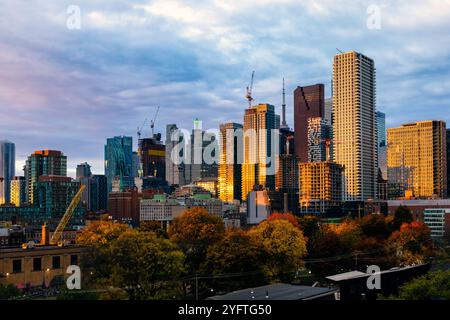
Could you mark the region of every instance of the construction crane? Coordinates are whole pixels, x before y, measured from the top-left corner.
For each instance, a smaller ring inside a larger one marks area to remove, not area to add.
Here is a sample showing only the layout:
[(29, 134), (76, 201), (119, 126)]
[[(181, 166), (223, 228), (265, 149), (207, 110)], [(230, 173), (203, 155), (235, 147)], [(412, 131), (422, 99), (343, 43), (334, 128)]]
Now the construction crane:
[(254, 79), (255, 70), (254, 72), (253, 70), (250, 83), (246, 88), (246, 98), (248, 101), (248, 105), (250, 109), (253, 100), (254, 100), (252, 96), (252, 91)]
[(151, 125), (150, 125), (152, 133), (152, 139), (154, 135), (154, 127), (155, 123), (160, 107), (158, 106), (154, 117), (152, 121), (151, 119)]
[(73, 198), (65, 213), (59, 223), (57, 227), (50, 240), (50, 244), (53, 245), (62, 245), (62, 234), (67, 224), (72, 216), (75, 209), (79, 203), (81, 199), (83, 192), (85, 189), (85, 185), (81, 185), (81, 187)]
[(148, 119), (146, 118), (143, 123), (142, 126), (137, 128), (137, 132), (138, 140), (142, 137), (141, 136), (143, 128), (147, 122)]

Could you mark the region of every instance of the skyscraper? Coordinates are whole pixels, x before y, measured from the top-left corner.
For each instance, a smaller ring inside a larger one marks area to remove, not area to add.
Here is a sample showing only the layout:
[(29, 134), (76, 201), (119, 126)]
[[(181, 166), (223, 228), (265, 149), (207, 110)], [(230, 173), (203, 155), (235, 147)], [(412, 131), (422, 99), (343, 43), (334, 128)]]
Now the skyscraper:
[(9, 203), (10, 201), (10, 186), (12, 178), (15, 176), (15, 144), (7, 140), (2, 140), (0, 143), (0, 204)]
[[(169, 185), (184, 185), (184, 172), (182, 163), (178, 163), (177, 159), (173, 159), (172, 157), (177, 158), (172, 154), (174, 149), (178, 144), (182, 142), (183, 137), (180, 135), (178, 139), (172, 140), (172, 134), (176, 135), (176, 132), (179, 132), (176, 124), (168, 124), (166, 127), (166, 151), (165, 153), (166, 179)], [(180, 157), (182, 157), (185, 155), (181, 154)]]
[(84, 178), (88, 178), (92, 176), (91, 167), (87, 162), (84, 162), (84, 163), (77, 165), (76, 172), (76, 179)]
[(377, 118), (377, 129), (378, 139), (377, 143), (378, 153), (378, 164), (381, 171), (382, 177), (385, 180), (387, 180), (387, 153), (386, 147), (387, 149), (386, 142), (386, 129), (385, 114), (381, 112), (377, 112), (376, 114)]
[(378, 168), (377, 153), (377, 133), (375, 112), (376, 98), (376, 85), (375, 66), (373, 60), (359, 53), (353, 51), (336, 55), (334, 59), (333, 70), (333, 129), (334, 143), (333, 152), (335, 162), (344, 166), (344, 201), (363, 201), (369, 199), (375, 199), (377, 195), (377, 172)]
[(243, 149), (242, 142), (242, 125), (235, 123), (226, 123), (220, 125), (220, 139), (221, 137), (220, 146), (219, 164), (218, 177), (218, 187), (219, 197), (222, 201), (229, 202), (242, 199), (241, 186), (242, 178), (241, 163), (238, 158), (242, 156)]
[(394, 183), (400, 185), (403, 190), (403, 196), (409, 197), (428, 198), (437, 197), (442, 198), (446, 196), (447, 190), (446, 135), (446, 124), (442, 121), (422, 121), (414, 123), (405, 124), (397, 128), (388, 128), (387, 135), (388, 148), (387, 155), (388, 177), (389, 183)]
[(11, 197), (10, 203), (18, 207), (23, 206), (26, 202), (26, 186), (25, 177), (21, 176), (16, 176), (12, 179), (10, 189), (11, 195), (10, 193)]
[(120, 189), (131, 187), (134, 185), (133, 164), (132, 137), (121, 136), (117, 136), (112, 138), (108, 138), (105, 147), (105, 174), (107, 178), (108, 188), (108, 192), (112, 191), (113, 180), (118, 179), (120, 184)]
[(61, 151), (51, 150), (38, 150), (28, 157), (24, 170), (25, 172), (25, 177), (27, 188), (27, 200), (30, 205), (34, 203), (33, 197), (34, 199), (33, 190), (34, 186), (38, 181), (40, 176), (58, 176), (67, 177), (67, 158)]
[(450, 198), (450, 129), (447, 129), (446, 134), (447, 144), (446, 148), (447, 154), (447, 198)]
[(299, 162), (308, 162), (308, 118), (324, 117), (324, 85), (322, 84), (313, 85), (304, 87), (297, 87), (294, 92), (294, 128), (295, 134), (296, 154), (299, 158)]
[(332, 135), (332, 131), (330, 123), (324, 118), (319, 117), (315, 118), (308, 118), (308, 162), (315, 162), (330, 161), (330, 154)]
[(140, 167), (142, 171), (142, 176), (145, 177), (149, 177), (149, 176), (161, 178), (162, 180), (166, 180), (166, 172), (165, 174), (166, 167), (165, 160), (166, 162), (165, 145), (162, 143), (160, 134), (156, 134), (151, 138), (147, 138), (139, 139), (139, 150), (138, 150), (140, 162)]
[(251, 107), (245, 110), (243, 130), (244, 130), (244, 136), (243, 140), (244, 154), (242, 168), (242, 200), (246, 200), (249, 192), (253, 190), (255, 186), (261, 186), (273, 190), (275, 189), (276, 160), (279, 152), (279, 146), (274, 144), (279, 144), (279, 135), (272, 132), (275, 129), (279, 129), (279, 116), (275, 114), (275, 109), (273, 105), (267, 104), (261, 104)]

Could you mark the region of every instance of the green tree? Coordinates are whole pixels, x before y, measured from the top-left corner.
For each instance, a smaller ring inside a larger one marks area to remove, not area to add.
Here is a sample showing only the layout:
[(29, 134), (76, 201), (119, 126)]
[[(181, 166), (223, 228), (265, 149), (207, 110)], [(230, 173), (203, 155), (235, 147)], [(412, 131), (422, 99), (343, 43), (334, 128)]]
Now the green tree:
[(301, 230), (295, 227), (289, 222), (283, 219), (278, 219), (271, 221), (264, 221), (257, 226), (249, 230), (249, 234), (255, 239), (256, 243), (261, 244), (265, 254), (265, 264), (271, 277), (283, 281), (290, 281), (295, 275), (295, 273), (303, 264), (302, 258), (306, 256), (307, 252), (306, 247), (306, 240)]
[(135, 300), (165, 298), (170, 297), (177, 286), (181, 288), (179, 280), (183, 272), (184, 255), (176, 246), (168, 240), (157, 237), (156, 233), (148, 232), (141, 232), (133, 230), (123, 233), (117, 240), (113, 242), (111, 247), (112, 261), (111, 273), (112, 283), (119, 287), (124, 289), (128, 294), (130, 299)]
[(409, 223), (413, 221), (413, 216), (410, 210), (410, 209), (405, 206), (399, 206), (394, 213), (393, 226), (395, 230), (399, 230), (403, 223)]
[(265, 284), (267, 271), (265, 269), (263, 257), (264, 252), (259, 244), (245, 230), (226, 230), (225, 236), (218, 242), (208, 248), (206, 259), (201, 269), (208, 274), (216, 275), (223, 274), (234, 274), (241, 273), (244, 275), (228, 278), (218, 279), (211, 281), (211, 286), (218, 290), (230, 291)]
[(17, 287), (12, 284), (1, 285), (0, 283), (0, 300), (5, 300), (19, 296), (21, 293), (21, 292)]
[(450, 300), (450, 269), (445, 271), (439, 271), (431, 272), (423, 276), (416, 278), (400, 287), (399, 294), (399, 298), (405, 300)]
[(315, 233), (319, 230), (319, 220), (316, 216), (310, 215), (306, 215), (308, 216), (297, 217), (298, 221), (301, 229), (302, 229), (304, 236), (308, 238), (309, 239), (311, 239)]
[(190, 273), (197, 273), (202, 262), (205, 260), (208, 248), (222, 239), (224, 235), (225, 231), (223, 220), (216, 216), (211, 215), (203, 208), (194, 207), (194, 208), (186, 210), (183, 215), (172, 220), (169, 230), (169, 238), (180, 247), (186, 256), (186, 261), (187, 271)]
[(144, 221), (140, 223), (140, 225), (139, 230), (142, 231), (150, 232), (154, 232), (160, 237), (164, 238), (168, 238), (168, 234), (166, 230), (162, 227), (161, 222), (157, 221)]

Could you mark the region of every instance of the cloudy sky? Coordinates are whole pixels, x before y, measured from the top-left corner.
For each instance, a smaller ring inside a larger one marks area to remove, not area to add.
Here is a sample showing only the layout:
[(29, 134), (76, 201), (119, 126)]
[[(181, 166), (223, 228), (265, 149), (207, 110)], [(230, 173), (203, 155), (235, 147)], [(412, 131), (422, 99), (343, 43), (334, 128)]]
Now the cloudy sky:
[[(387, 127), (411, 121), (437, 119), (450, 122), (450, 0), (224, 0), (86, 1), (66, 0), (43, 1), (1, 0), (0, 5), (0, 139), (8, 139), (16, 143), (18, 175), (26, 157), (35, 150), (45, 148), (62, 150), (69, 158), (69, 174), (73, 175), (77, 163), (89, 161), (95, 173), (103, 173), (103, 148), (106, 138), (115, 135), (130, 135), (136, 138), (136, 129), (147, 118), (152, 119), (157, 105), (161, 107), (156, 126), (156, 130), (164, 132), (166, 123), (175, 123), (188, 130), (196, 117), (202, 119), (204, 128), (217, 128), (220, 122), (229, 121), (241, 122), (246, 105), (245, 92), (252, 70), (255, 70), (254, 96), (257, 103), (271, 103), (280, 109), (282, 77), (286, 79), (288, 109), (288, 122), (292, 126), (292, 91), (299, 85), (325, 83), (329, 96), (333, 57), (338, 48), (343, 51), (356, 50), (374, 59), (377, 67), (377, 108), (387, 114)], [(67, 10), (72, 4), (80, 8), (80, 29), (74, 29), (73, 11)], [(374, 8), (380, 10), (380, 29), (375, 22)], [(147, 126), (142, 133), (147, 136), (151, 129)]]

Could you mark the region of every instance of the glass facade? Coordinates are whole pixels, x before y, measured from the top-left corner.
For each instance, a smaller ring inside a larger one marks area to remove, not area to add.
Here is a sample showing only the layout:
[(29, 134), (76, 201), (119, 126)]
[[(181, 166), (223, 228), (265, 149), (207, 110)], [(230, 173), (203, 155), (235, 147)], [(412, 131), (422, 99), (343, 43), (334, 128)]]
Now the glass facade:
[[(108, 192), (111, 192), (114, 179), (117, 177), (122, 181), (133, 181), (134, 185), (133, 165), (132, 137), (121, 136), (117, 136), (112, 138), (108, 138), (105, 147), (105, 174), (107, 178), (107, 184)], [(132, 187), (121, 183), (121, 188)]]
[(0, 142), (0, 205), (6, 203), (10, 203), (10, 186), (12, 178), (15, 176), (15, 144), (9, 141), (5, 140)]

